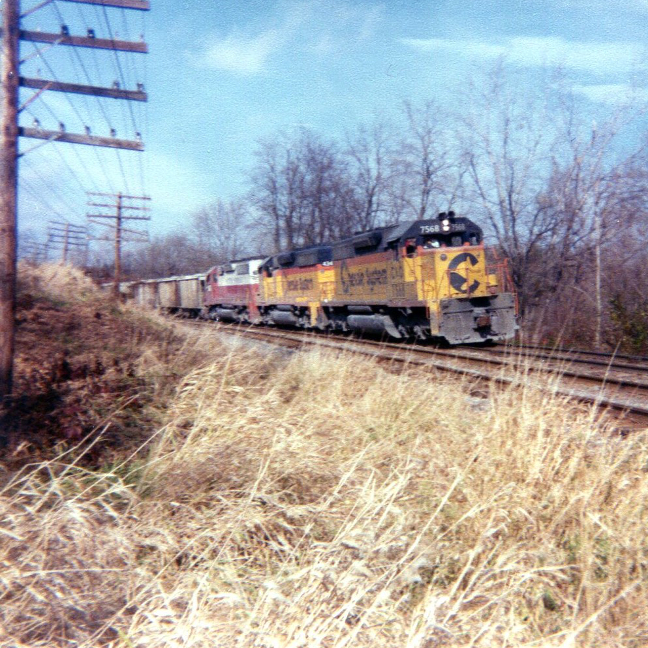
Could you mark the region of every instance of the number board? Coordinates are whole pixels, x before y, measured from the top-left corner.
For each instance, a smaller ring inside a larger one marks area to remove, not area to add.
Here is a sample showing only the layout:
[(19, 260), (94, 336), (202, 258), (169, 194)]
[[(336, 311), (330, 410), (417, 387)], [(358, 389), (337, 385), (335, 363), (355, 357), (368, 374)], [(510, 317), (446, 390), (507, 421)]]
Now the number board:
[(420, 226), (420, 235), (438, 234), (439, 233), (445, 234), (453, 232), (461, 232), (466, 231), (466, 227), (465, 223), (450, 223), (449, 229), (444, 230), (441, 224), (437, 224), (423, 225)]

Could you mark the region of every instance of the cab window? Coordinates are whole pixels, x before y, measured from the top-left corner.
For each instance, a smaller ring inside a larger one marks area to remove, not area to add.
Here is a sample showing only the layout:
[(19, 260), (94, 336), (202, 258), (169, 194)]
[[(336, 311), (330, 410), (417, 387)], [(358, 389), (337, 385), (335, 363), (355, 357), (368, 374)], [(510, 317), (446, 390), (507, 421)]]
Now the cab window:
[(437, 237), (433, 236), (426, 236), (423, 240), (423, 247), (426, 249), (435, 249), (441, 247), (441, 242)]

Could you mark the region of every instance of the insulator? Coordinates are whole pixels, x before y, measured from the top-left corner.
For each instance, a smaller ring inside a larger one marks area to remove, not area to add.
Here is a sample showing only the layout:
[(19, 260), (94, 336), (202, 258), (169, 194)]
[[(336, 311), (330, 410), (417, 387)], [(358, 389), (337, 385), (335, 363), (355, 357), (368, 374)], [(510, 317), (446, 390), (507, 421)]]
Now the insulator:
[(85, 126), (85, 131), (86, 135), (91, 135), (91, 128), (89, 126)]
[(95, 37), (95, 30), (91, 28), (90, 27), (87, 31), (87, 36), (92, 39), (96, 38)]
[(114, 82), (113, 80), (112, 88), (117, 90), (120, 89), (120, 85), (119, 81), (115, 80)]
[(142, 141), (142, 137), (140, 132), (136, 132), (135, 135), (137, 141)]
[(34, 128), (39, 129), (40, 129), (41, 124), (39, 120), (40, 119), (34, 118), (33, 123)]
[(64, 123), (63, 122), (59, 122), (59, 129), (61, 132), (65, 132), (66, 128)]
[(110, 129), (110, 133), (111, 137), (115, 138), (117, 134), (116, 129), (112, 128)]
[(61, 34), (64, 36), (69, 36), (70, 34), (68, 25), (63, 24), (62, 26), (61, 24)]
[(137, 90), (141, 92), (145, 91), (144, 90), (144, 84), (138, 82), (137, 85)]

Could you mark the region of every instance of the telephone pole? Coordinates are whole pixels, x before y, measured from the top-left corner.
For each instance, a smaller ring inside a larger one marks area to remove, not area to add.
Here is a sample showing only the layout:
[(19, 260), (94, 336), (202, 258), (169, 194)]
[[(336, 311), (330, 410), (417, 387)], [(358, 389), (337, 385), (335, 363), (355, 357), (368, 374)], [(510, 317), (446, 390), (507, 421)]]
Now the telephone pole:
[(29, 242), (31, 243), (21, 244), (21, 256), (36, 264), (46, 262), (48, 258), (49, 248), (47, 243)]
[(11, 394), (13, 378), (13, 360), (15, 340), (14, 328), (16, 285), (17, 173), (18, 132), (19, 42), (19, 0), (3, 0), (2, 13), (2, 46), (0, 114), (1, 127), (0, 142), (0, 339), (0, 400)]
[[(2, 22), (1, 26), (0, 97), (0, 402), (12, 392), (15, 336), (16, 261), (17, 217), (18, 136), (56, 142), (64, 142), (138, 151), (142, 151), (144, 146), (138, 133), (134, 140), (118, 139), (111, 132), (111, 137), (92, 136), (88, 128), (85, 133), (67, 133), (62, 125), (58, 131), (18, 126), (19, 87), (38, 90), (24, 105), (29, 104), (45, 91), (54, 91), (136, 101), (147, 101), (147, 96), (141, 84), (134, 90), (115, 88), (104, 88), (96, 86), (20, 77), (20, 53), (19, 44), (21, 40), (53, 46), (66, 46), (137, 53), (147, 53), (146, 43), (117, 40), (113, 38), (97, 38), (93, 29), (89, 29), (86, 35), (71, 35), (67, 26), (62, 24), (60, 33), (53, 33), (26, 31), (20, 28), (20, 0), (1, 0)], [(149, 11), (149, 0), (60, 0), (74, 3), (132, 10)], [(26, 16), (47, 6), (51, 0), (44, 0), (25, 13)]]
[[(88, 221), (115, 229), (112, 237), (108, 236), (95, 238), (95, 240), (114, 240), (114, 270), (113, 293), (114, 299), (118, 302), (120, 295), (119, 285), (121, 280), (121, 257), (122, 243), (129, 240), (127, 235), (131, 236), (131, 240), (145, 241), (148, 235), (145, 231), (129, 229), (124, 227), (124, 221), (150, 221), (149, 208), (144, 205), (133, 205), (129, 201), (151, 201), (149, 196), (132, 196), (119, 193), (117, 194), (89, 192), (89, 196), (96, 196), (110, 199), (114, 202), (88, 202), (89, 206), (112, 209), (114, 213), (107, 213), (87, 214)], [(113, 219), (114, 223), (102, 221), (96, 219)], [(142, 215), (132, 215), (132, 211), (141, 212)]]
[(87, 227), (75, 225), (68, 222), (50, 221), (48, 225), (48, 244), (57, 250), (61, 245), (62, 253), (61, 260), (63, 264), (67, 263), (70, 252), (73, 247), (78, 250), (87, 249), (88, 241)]

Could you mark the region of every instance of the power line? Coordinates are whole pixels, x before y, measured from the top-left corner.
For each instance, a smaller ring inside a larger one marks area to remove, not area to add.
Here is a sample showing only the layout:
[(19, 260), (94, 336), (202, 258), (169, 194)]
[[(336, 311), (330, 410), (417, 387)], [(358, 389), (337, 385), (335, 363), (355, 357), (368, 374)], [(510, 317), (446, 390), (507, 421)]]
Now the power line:
[[(36, 43), (32, 43), (40, 60), (45, 64), (54, 81), (59, 82), (58, 78), (52, 67), (47, 60), (38, 49)], [(83, 125), (87, 124), (87, 120), (81, 115), (68, 93), (64, 93), (66, 99), (72, 110), (78, 118), (80, 123)], [(95, 155), (99, 164), (102, 169), (106, 181), (109, 186), (111, 185), (109, 175), (105, 167), (104, 162), (97, 149), (95, 148)], [(75, 148), (75, 154), (80, 161), (80, 158), (77, 149)], [(86, 99), (86, 108), (89, 109), (89, 105)]]
[(46, 186), (51, 194), (57, 197), (59, 203), (66, 205), (72, 213), (75, 211), (75, 207), (69, 201), (61, 192), (58, 188), (53, 185), (41, 172), (38, 168), (29, 161), (28, 162), (30, 172), (37, 176), (43, 185)]
[(25, 191), (32, 196), (35, 200), (41, 204), (51, 213), (63, 219), (68, 218), (61, 213), (61, 212), (54, 208), (53, 208), (51, 204), (44, 199), (42, 193), (33, 188), (30, 183), (23, 178), (21, 178), (21, 190)]

